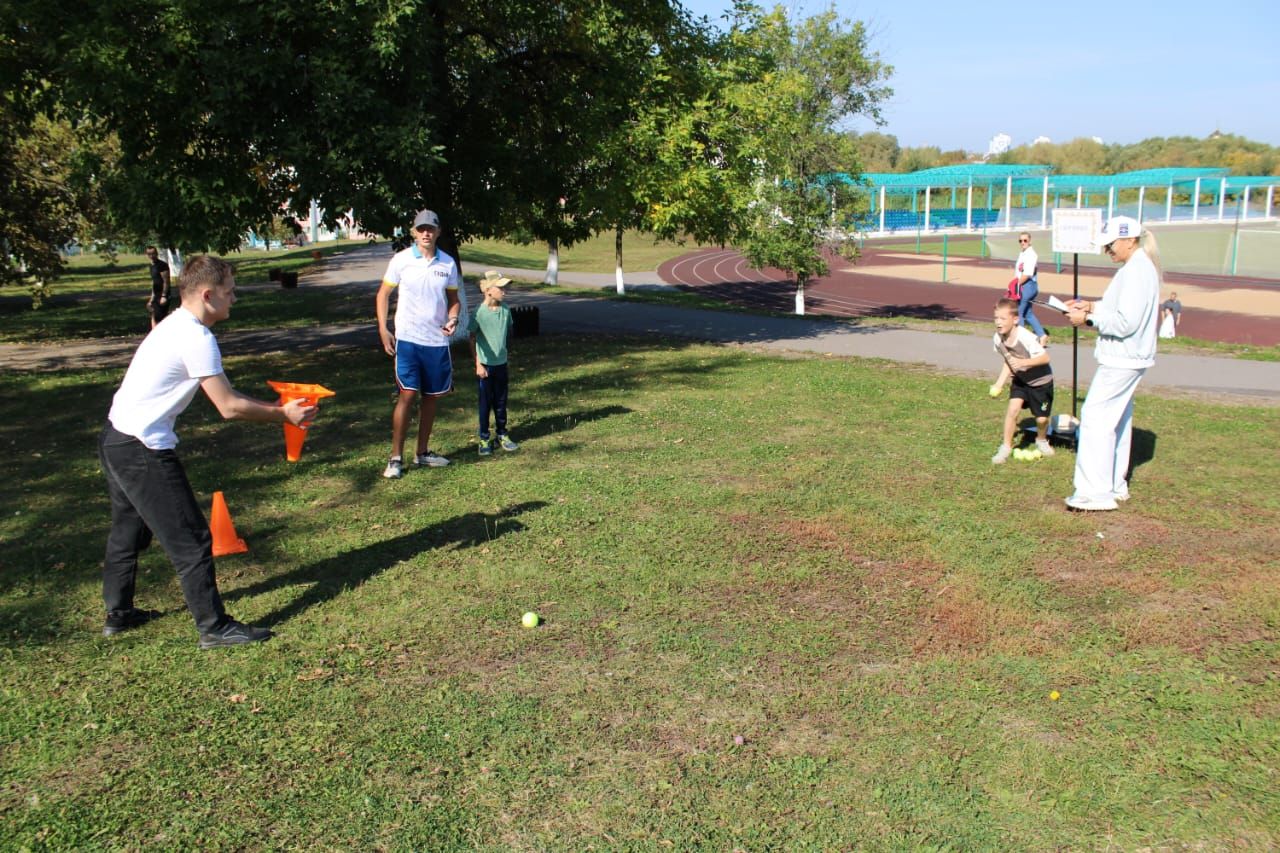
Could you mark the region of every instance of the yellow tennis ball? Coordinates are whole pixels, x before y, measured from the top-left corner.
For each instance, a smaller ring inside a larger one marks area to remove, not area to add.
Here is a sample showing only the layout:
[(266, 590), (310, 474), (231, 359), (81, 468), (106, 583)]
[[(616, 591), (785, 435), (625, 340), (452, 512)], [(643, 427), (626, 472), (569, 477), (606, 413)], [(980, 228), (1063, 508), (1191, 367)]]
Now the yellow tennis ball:
[(541, 620), (539, 616), (536, 612), (530, 611), (524, 613), (522, 617), (522, 625), (526, 628), (533, 628), (538, 626)]
[(1058, 690), (1054, 690), (1049, 693), (1049, 697), (1051, 701), (1057, 701), (1060, 699), (1061, 695)]

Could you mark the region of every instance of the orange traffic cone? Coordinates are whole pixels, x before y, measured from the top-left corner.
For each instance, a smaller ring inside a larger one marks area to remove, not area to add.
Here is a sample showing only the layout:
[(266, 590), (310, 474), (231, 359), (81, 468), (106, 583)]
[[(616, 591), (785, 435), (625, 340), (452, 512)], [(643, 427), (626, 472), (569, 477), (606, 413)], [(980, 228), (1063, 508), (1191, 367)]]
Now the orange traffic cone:
[(234, 554), (244, 553), (249, 550), (244, 540), (238, 537), (231, 519), (223, 491), (216, 491), (213, 496), (210, 528), (213, 539), (212, 555), (218, 557)]
[(288, 461), (295, 462), (300, 460), (302, 449), (306, 436), (306, 429), (286, 422), (284, 426), (284, 434), (286, 446), (286, 457)]
[[(318, 384), (309, 384), (273, 381), (268, 381), (269, 385), (280, 394), (282, 403), (301, 398), (317, 406), (320, 399), (334, 395), (336, 393)], [(299, 427), (289, 423), (284, 423), (284, 432), (286, 447), (286, 456), (289, 462), (299, 461), (306, 436), (306, 427)]]

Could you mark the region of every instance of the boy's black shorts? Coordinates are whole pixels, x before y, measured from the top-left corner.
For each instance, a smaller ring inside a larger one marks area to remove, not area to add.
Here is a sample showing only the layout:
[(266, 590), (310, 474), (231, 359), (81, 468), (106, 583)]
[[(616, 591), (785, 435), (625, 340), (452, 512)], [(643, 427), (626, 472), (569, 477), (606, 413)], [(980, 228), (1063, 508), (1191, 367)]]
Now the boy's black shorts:
[(1049, 417), (1051, 412), (1054, 394), (1054, 386), (1052, 382), (1039, 386), (1030, 386), (1015, 381), (1011, 384), (1010, 399), (1022, 399), (1024, 409), (1029, 409), (1036, 418)]

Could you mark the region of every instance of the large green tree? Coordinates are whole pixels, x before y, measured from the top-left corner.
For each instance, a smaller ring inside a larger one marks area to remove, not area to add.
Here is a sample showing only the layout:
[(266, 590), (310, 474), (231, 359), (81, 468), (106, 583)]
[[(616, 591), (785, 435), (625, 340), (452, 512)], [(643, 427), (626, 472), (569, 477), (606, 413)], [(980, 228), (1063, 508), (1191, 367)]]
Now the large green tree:
[(238, 244), (246, 228), (267, 225), (287, 204), (300, 214), (316, 198), (332, 220), (353, 207), (363, 226), (388, 233), (415, 208), (429, 204), (444, 217), (446, 248), (474, 236), (521, 232), (569, 243), (591, 232), (595, 210), (585, 204), (601, 141), (630, 115), (645, 63), (672, 42), (684, 16), (666, 0), (622, 3), (593, 0), (460, 0), (449, 4), (419, 0), (297, 0), (288, 4), (227, 3), (222, 0), (107, 0), (84, 6), (58, 1), (11, 0), (0, 14), (0, 75), (39, 109), (55, 106), (100, 122), (120, 141), (120, 158), (97, 164), (113, 226), (177, 247), (226, 249)]
[(33, 303), (38, 307), (50, 281), (59, 275), (64, 265), (60, 250), (79, 236), (82, 240), (102, 217), (102, 200), (94, 176), (85, 164), (111, 145), (86, 124), (76, 128), (67, 120), (54, 120), (38, 114), (23, 116), (10, 97), (0, 96), (0, 284), (28, 283), (32, 286)]
[(757, 155), (764, 168), (750, 226), (741, 241), (741, 248), (756, 267), (773, 266), (790, 274), (797, 283), (796, 311), (803, 314), (804, 283), (827, 272), (829, 255), (854, 256), (854, 243), (843, 227), (858, 213), (856, 196), (844, 183), (825, 183), (822, 177), (833, 172), (860, 173), (856, 152), (849, 135), (840, 131), (843, 124), (856, 115), (880, 121), (880, 104), (892, 93), (885, 83), (892, 70), (871, 49), (864, 24), (840, 19), (832, 9), (793, 24), (781, 6), (765, 16), (747, 14), (740, 20), (775, 64), (771, 71), (748, 85), (745, 97), (768, 108), (768, 117), (758, 134)]

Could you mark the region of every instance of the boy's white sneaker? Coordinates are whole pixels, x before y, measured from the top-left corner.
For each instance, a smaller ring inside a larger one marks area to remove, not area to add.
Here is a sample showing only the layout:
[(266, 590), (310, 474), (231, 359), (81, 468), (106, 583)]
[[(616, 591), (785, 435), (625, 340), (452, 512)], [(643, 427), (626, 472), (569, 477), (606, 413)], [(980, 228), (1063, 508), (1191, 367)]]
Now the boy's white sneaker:
[(1055, 452), (1047, 439), (1038, 439), (1035, 443), (1036, 448), (1046, 457), (1053, 456)]
[(383, 477), (389, 479), (397, 479), (402, 477), (403, 473), (403, 463), (399, 457), (390, 459), (383, 473)]
[(1004, 464), (1008, 459), (1012, 453), (1012, 449), (1010, 445), (1001, 445), (995, 454), (992, 456), (991, 461), (994, 464)]

